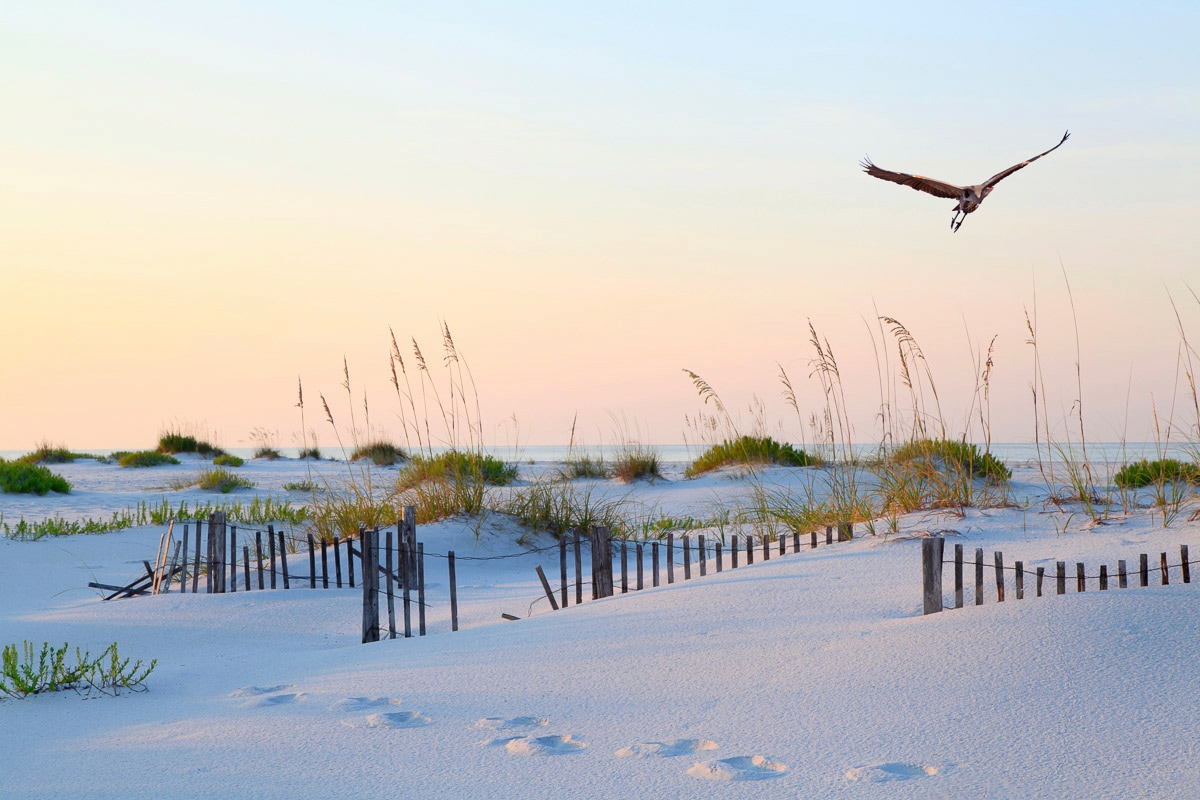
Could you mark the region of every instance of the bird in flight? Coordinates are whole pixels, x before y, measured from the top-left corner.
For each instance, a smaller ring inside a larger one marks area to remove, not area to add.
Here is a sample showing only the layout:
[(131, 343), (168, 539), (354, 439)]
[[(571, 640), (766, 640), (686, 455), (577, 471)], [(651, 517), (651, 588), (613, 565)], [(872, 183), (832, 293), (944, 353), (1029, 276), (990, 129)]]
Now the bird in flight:
[(1058, 148), (1069, 138), (1071, 132), (1067, 131), (1058, 144), (1046, 151), (996, 174), (982, 184), (966, 186), (958, 186), (917, 175), (881, 169), (871, 162), (869, 156), (859, 163), (866, 173), (874, 177), (910, 187), (939, 197), (958, 200), (951, 223), (952, 231), (957, 231), (966, 215), (976, 210), (999, 182), (1005, 178)]

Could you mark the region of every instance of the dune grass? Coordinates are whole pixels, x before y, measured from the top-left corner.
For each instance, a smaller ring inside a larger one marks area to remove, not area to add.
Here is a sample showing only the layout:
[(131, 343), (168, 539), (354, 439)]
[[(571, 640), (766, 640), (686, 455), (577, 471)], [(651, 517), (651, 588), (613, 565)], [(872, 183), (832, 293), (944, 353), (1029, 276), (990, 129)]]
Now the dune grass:
[(93, 454), (74, 452), (62, 445), (57, 445), (47, 441), (42, 441), (34, 451), (23, 455), (14, 460), (30, 464), (60, 464), (71, 463), (80, 459), (89, 459), (100, 460), (100, 457)]
[(723, 467), (736, 465), (755, 466), (776, 465), (802, 467), (819, 464), (820, 460), (786, 443), (779, 443), (771, 437), (744, 435), (734, 440), (725, 440), (711, 446), (700, 456), (693, 461), (686, 471), (687, 477), (694, 477)]
[(225, 453), (214, 458), (212, 462), (214, 466), (223, 467), (231, 467), (235, 468), (244, 466), (245, 460), (241, 457)]
[(390, 442), (378, 440), (363, 444), (354, 448), (349, 458), (350, 462), (367, 459), (377, 466), (392, 466), (399, 462), (409, 460), (403, 449)]
[(1181, 483), (1200, 484), (1200, 465), (1167, 458), (1151, 461), (1145, 459), (1124, 465), (1114, 476), (1114, 481), (1118, 486), (1143, 487), (1161, 483), (1177, 482)]
[(653, 480), (661, 477), (661, 467), (658, 451), (652, 447), (635, 443), (630, 443), (622, 446), (613, 460), (611, 470), (614, 477), (625, 483), (630, 483), (640, 480)]

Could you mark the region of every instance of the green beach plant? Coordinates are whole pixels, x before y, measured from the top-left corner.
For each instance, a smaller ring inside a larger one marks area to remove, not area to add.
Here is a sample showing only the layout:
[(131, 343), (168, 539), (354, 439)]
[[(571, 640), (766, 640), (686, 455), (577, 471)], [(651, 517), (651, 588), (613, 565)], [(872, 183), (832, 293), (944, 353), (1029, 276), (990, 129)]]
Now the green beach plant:
[(20, 461), (6, 461), (0, 457), (0, 492), (4, 493), (45, 495), (51, 491), (66, 494), (71, 491), (71, 484), (65, 479), (41, 465)]
[(727, 466), (736, 465), (756, 466), (771, 465), (802, 467), (816, 465), (820, 461), (801, 450), (797, 450), (790, 444), (778, 442), (771, 437), (744, 435), (735, 440), (726, 440), (711, 446), (686, 469), (686, 476), (692, 477)]
[(233, 473), (223, 467), (213, 467), (201, 471), (198, 478), (198, 484), (201, 489), (226, 493), (239, 489), (246, 489), (255, 488), (253, 481)]
[(157, 451), (148, 450), (131, 452), (119, 451), (114, 453), (109, 457), (116, 459), (119, 466), (127, 468), (143, 468), (164, 465), (177, 465), (181, 462), (172, 455), (167, 454)]
[(225, 453), (215, 457), (212, 462), (214, 466), (221, 467), (231, 467), (235, 468), (244, 466), (245, 462), (243, 458), (231, 454)]
[(124, 691), (145, 691), (144, 681), (157, 666), (157, 658), (145, 666), (141, 660), (131, 663), (129, 658), (121, 658), (116, 641), (95, 658), (76, 646), (73, 659), (69, 658), (69, 644), (65, 643), (59, 648), (44, 642), (39, 652), (31, 641), (24, 641), (20, 649), (16, 644), (6, 645), (0, 657), (0, 692), (10, 697), (21, 698), (33, 695), (70, 689), (86, 693), (94, 691), (115, 696)]

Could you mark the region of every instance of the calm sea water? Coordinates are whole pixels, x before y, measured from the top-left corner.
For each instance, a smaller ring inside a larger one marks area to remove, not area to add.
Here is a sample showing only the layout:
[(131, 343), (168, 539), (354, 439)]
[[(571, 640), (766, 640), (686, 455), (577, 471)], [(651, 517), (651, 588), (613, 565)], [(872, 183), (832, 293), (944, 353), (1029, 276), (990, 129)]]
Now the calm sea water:
[[(1135, 443), (1089, 442), (1085, 448), (1088, 459), (1097, 462), (1124, 463), (1144, 458), (1153, 459), (1170, 457), (1189, 461), (1194, 460), (1200, 447), (1194, 444), (1139, 442)], [(629, 447), (610, 445), (571, 448), (565, 445), (527, 445), (485, 448), (489, 454), (507, 462), (562, 462), (569, 459), (586, 457), (611, 461)], [(1039, 458), (1039, 449), (1034, 443), (993, 443), (989, 450), (1001, 461), (1011, 463), (1036, 462)], [(706, 447), (677, 444), (639, 445), (641, 449), (653, 452), (663, 462), (690, 462), (702, 453)], [(1071, 458), (1082, 461), (1083, 447), (1056, 444), (1052, 451), (1043, 444), (1040, 449), (1041, 460)], [(854, 446), (854, 456), (866, 458), (878, 454), (878, 444)], [(249, 459), (253, 456), (254, 448), (230, 447), (227, 452)], [(26, 454), (29, 450), (0, 450), (0, 457), (10, 459)], [(278, 448), (285, 457), (294, 458), (299, 454), (297, 448)], [(338, 451), (323, 449), (324, 457), (339, 459), (344, 456)], [(107, 455), (122, 448), (88, 450), (95, 455)]]

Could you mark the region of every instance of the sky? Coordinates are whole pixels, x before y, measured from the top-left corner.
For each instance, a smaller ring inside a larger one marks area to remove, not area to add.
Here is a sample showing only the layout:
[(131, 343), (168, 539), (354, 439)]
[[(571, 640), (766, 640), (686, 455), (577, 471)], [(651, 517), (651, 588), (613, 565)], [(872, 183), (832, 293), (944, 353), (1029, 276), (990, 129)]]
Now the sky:
[[(1146, 439), (1169, 424), (1188, 426), (1180, 328), (1199, 344), (1200, 162), (1200, 7), (1193, 3), (831, 3), (66, 3), (6, 4), (0, 25), (0, 449), (29, 449), (46, 440), (76, 449), (151, 447), (166, 428), (199, 430), (226, 447), (249, 446), (256, 431), (287, 447), (299, 442), (298, 382), (305, 392), (304, 424), (325, 444), (356, 436), (405, 438), (388, 364), (393, 331), (414, 389), (416, 413), (438, 440), (449, 440), (431, 388), (455, 416), (451, 384), (460, 379), (478, 435), (495, 445), (618, 442), (674, 443), (697, 438), (696, 414), (710, 412), (684, 369), (700, 375), (722, 399), (738, 431), (761, 419), (769, 432), (796, 441), (814, 436), (805, 421), (826, 404), (813, 370), (810, 325), (834, 352), (856, 441), (878, 441), (880, 402), (902, 406), (893, 339), (880, 332), (877, 315), (895, 317), (915, 336), (933, 376), (948, 434), (976, 439), (981, 354), (994, 339), (988, 397), (993, 441), (1032, 440), (1034, 356), (1040, 358), (1050, 423), (1071, 430), (1080, 399), (1090, 438)], [(1053, 154), (1006, 180), (955, 234), (948, 229), (954, 203), (864, 176), (858, 160), (968, 185), (1053, 146), (1068, 128), (1073, 137)], [(447, 325), (461, 360), (447, 367), (442, 343)], [(782, 398), (781, 369), (791, 378), (799, 413)], [(411, 346), (417, 340), (430, 372), (421, 374)], [(1037, 349), (1028, 345), (1027, 317), (1037, 323)]]

